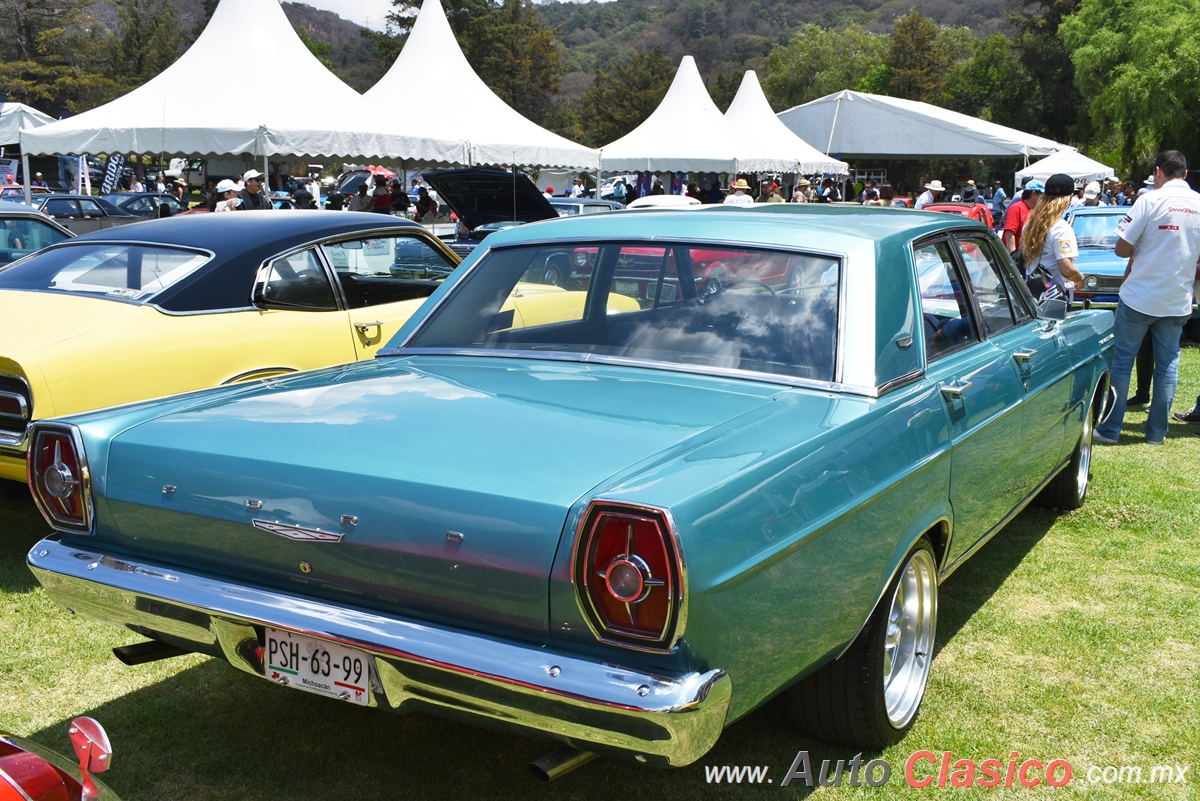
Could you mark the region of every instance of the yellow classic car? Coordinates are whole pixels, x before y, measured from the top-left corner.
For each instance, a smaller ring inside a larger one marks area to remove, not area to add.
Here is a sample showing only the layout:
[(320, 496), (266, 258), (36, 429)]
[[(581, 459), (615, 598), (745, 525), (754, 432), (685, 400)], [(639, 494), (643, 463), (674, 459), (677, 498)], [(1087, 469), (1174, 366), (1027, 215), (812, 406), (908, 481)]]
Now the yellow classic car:
[[(0, 477), (24, 481), (28, 429), (33, 421), (205, 388), (372, 358), (459, 263), (458, 256), (422, 227), (394, 217), (367, 213), (296, 212), (196, 215), (143, 222), (70, 240), (0, 268)], [(503, 306), (507, 326), (519, 327), (582, 315), (581, 295), (550, 286), (520, 283)], [(622, 309), (638, 308), (636, 299), (621, 296)]]

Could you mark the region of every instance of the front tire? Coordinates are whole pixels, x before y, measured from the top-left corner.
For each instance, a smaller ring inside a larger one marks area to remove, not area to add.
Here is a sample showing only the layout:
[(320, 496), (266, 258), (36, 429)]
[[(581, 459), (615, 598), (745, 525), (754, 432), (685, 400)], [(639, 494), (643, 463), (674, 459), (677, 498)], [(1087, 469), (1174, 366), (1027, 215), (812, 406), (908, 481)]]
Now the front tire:
[(797, 728), (819, 739), (866, 750), (878, 750), (898, 742), (912, 726), (924, 695), (933, 654), (937, 617), (937, 564), (930, 542), (922, 538), (909, 554), (858, 637), (843, 655), (800, 682), (784, 695), (788, 710)]

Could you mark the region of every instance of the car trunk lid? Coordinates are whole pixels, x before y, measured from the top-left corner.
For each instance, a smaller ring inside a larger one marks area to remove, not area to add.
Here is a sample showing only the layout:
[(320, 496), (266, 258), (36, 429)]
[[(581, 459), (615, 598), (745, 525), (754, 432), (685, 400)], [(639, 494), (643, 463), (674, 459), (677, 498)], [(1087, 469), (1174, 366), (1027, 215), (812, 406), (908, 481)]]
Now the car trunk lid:
[(780, 388), (654, 371), (506, 359), (416, 357), (353, 366), (333, 379), (297, 377), (253, 393), (149, 421), (118, 436), (111, 446), (106, 503), (116, 527), (100, 531), (136, 552), (257, 582), (435, 620), (544, 637), (548, 613), (548, 577), (571, 504), (614, 473), (771, 401)]

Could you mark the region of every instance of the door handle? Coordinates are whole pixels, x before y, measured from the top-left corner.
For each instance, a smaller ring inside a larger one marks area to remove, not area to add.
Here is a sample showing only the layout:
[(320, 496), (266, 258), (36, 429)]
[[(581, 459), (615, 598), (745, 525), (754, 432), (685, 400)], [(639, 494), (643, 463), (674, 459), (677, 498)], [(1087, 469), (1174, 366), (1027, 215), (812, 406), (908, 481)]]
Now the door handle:
[(1037, 354), (1037, 349), (1021, 349), (1013, 352), (1011, 357), (1019, 363), (1017, 364), (1024, 364), (1030, 361), (1033, 356)]
[(359, 330), (360, 334), (364, 337), (364, 346), (370, 346), (373, 342), (369, 337), (369, 331), (373, 328), (380, 328), (380, 336), (382, 336), (382, 329), (381, 331), (382, 322), (378, 321), (371, 322), (353, 323), (354, 327)]
[(966, 391), (970, 389), (974, 384), (969, 381), (959, 383), (947, 384), (940, 387), (940, 391), (946, 399), (961, 399)]

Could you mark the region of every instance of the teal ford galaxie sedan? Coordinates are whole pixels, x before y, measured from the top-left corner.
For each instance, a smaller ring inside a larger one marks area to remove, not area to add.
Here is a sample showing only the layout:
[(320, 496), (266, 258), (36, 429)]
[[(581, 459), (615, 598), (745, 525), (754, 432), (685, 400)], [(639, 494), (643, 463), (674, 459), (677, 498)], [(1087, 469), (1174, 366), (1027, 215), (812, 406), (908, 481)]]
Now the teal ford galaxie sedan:
[[(774, 205), (621, 212), (528, 224), (489, 236), (372, 361), (35, 424), (28, 459), (31, 489), (56, 533), (33, 547), (27, 561), (52, 598), (75, 613), (143, 633), (148, 641), (117, 652), (130, 663), (198, 651), (281, 685), (368, 707), (451, 716), (550, 738), (574, 750), (546, 763), (550, 775), (587, 751), (677, 767), (704, 756), (727, 725), (778, 695), (803, 730), (832, 741), (876, 749), (901, 739), (918, 713), (933, 659), (939, 584), (1032, 500), (1074, 509), (1087, 495), (1093, 426), (1104, 412), (1114, 320), (1109, 310), (1068, 312), (1060, 301), (1037, 308), (995, 237), (976, 221), (910, 211)], [(557, 287), (519, 283), (565, 258), (589, 279)], [(718, 251), (739, 270), (716, 291), (704, 286), (696, 265)], [(565, 298), (520, 317), (506, 301), (533, 288)]]

